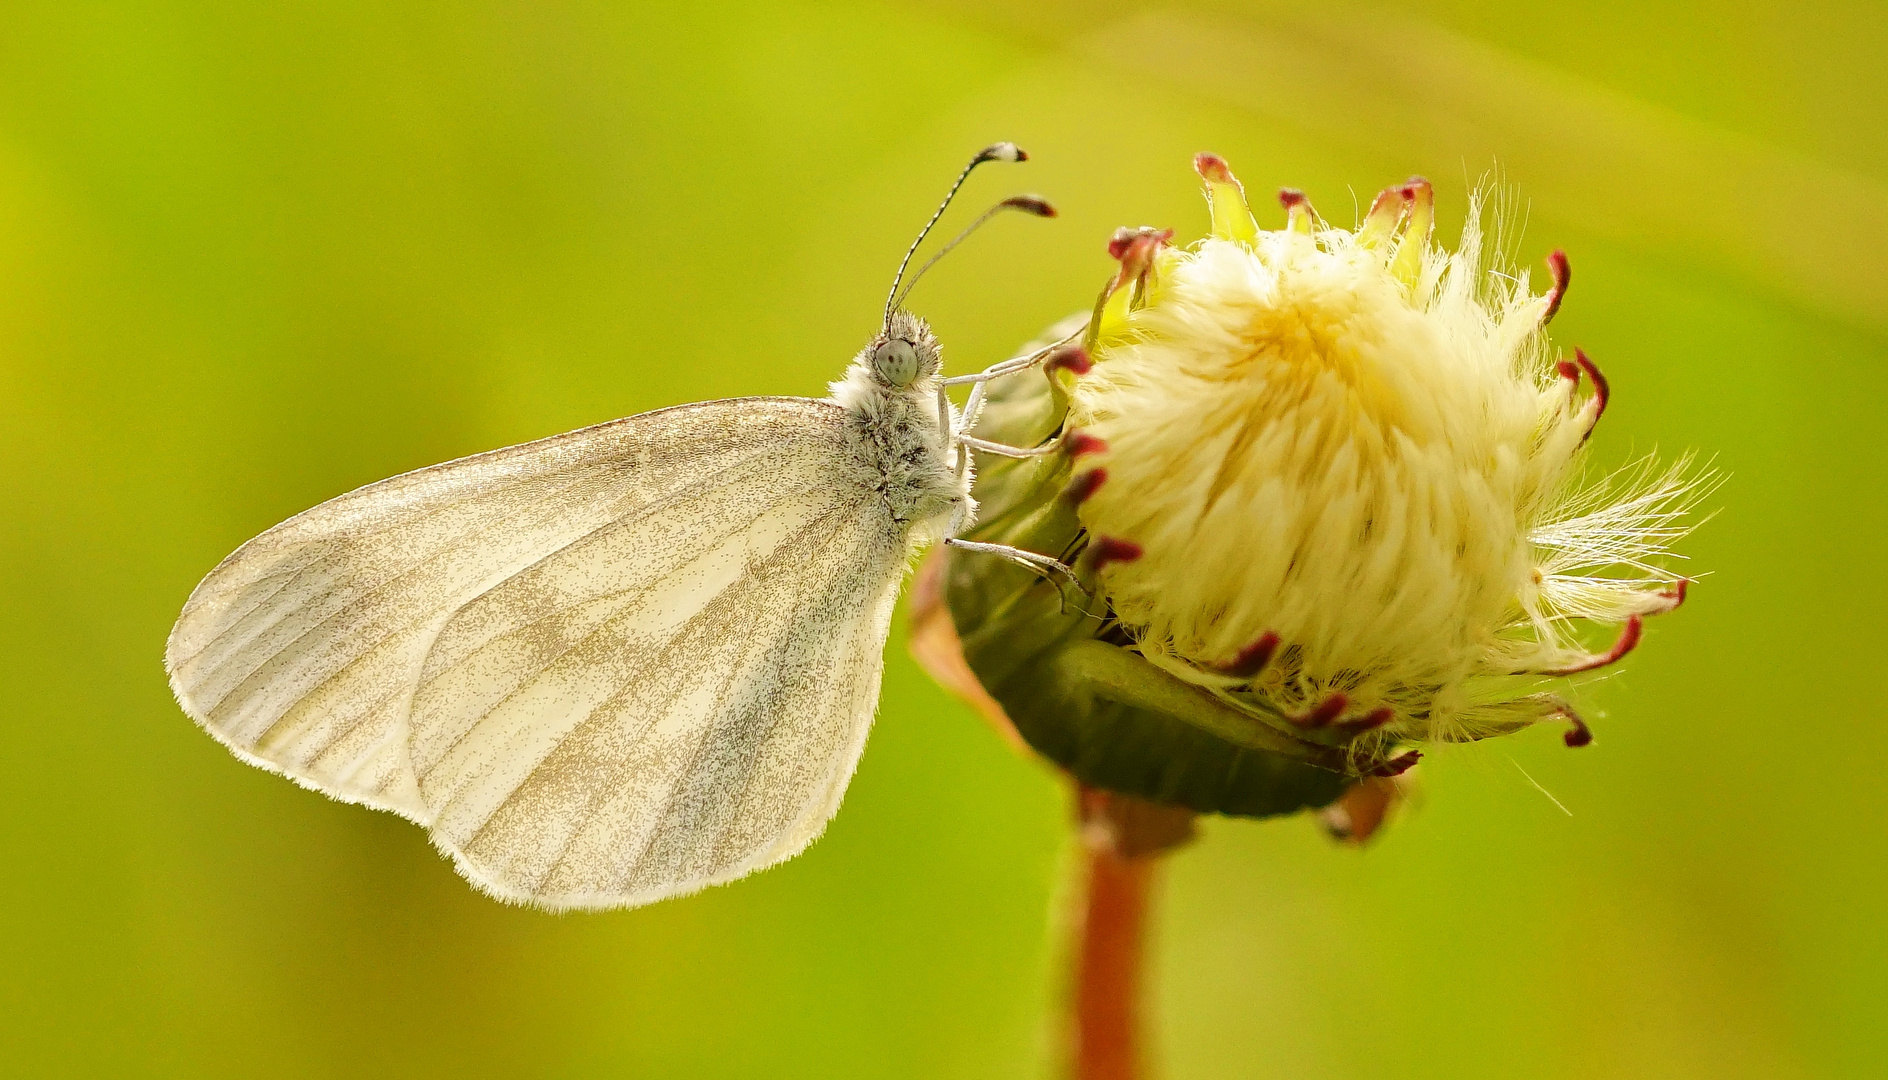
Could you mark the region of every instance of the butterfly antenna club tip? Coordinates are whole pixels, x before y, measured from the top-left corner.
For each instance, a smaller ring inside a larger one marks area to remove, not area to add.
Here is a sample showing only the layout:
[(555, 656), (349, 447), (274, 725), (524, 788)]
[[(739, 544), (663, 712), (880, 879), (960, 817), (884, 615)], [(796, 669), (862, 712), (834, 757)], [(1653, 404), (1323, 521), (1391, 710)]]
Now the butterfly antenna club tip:
[(1007, 198), (993, 206), (932, 255), (905, 283), (903, 289), (893, 295), (887, 309), (887, 321), (891, 312), (899, 308), (928, 271), (938, 262), (990, 220), (1006, 211), (1014, 210), (1043, 218), (1055, 218), (1058, 212), (1046, 199), (1031, 194)]
[[(896, 309), (906, 269), (919, 247), (950, 205), (961, 187), (976, 168), (988, 161), (1019, 162), (1028, 160), (1026, 152), (1012, 142), (996, 142), (978, 152), (961, 170), (940, 204), (908, 249), (900, 263), (889, 292), (884, 312), (884, 326), (889, 329), (892, 314)], [(1037, 216), (1054, 216), (1052, 212)], [(990, 215), (986, 214), (979, 224)]]
[(1018, 195), (1005, 200), (999, 205), (1004, 208), (1020, 210), (1038, 217), (1053, 218), (1058, 216), (1057, 209), (1046, 199), (1037, 195)]

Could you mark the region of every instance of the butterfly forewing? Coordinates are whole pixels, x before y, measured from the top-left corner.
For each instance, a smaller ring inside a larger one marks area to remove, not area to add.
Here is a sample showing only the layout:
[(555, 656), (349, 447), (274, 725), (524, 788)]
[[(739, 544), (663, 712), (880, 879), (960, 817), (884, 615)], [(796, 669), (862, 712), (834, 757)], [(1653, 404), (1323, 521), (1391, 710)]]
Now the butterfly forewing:
[(798, 852), (824, 827), (855, 764), (874, 708), (889, 612), (907, 556), (905, 537), (856, 474), (838, 405), (802, 399), (742, 399), (673, 408), (408, 474), (342, 496), (278, 526), (238, 550), (198, 586), (172, 634), (167, 661), (184, 707), (238, 754), (340, 798), (395, 810), (427, 825), (470, 877), (500, 896), (567, 908), (641, 903), (732, 878)]

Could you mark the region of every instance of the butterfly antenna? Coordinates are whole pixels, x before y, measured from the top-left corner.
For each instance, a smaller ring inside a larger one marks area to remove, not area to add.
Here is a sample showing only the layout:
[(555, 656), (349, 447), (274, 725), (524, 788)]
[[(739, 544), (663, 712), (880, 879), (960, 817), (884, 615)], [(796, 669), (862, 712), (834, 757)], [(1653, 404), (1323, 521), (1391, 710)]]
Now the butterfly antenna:
[(989, 161), (1019, 162), (1027, 160), (1027, 155), (1021, 148), (1010, 142), (999, 142), (983, 149), (963, 168), (941, 203), (905, 254), (890, 289), (884, 315), (885, 325), (889, 327), (904, 273), (917, 249), (945, 211), (970, 174), (980, 165)]
[(896, 293), (888, 305), (887, 316), (901, 306), (928, 270), (990, 219), (1007, 210), (1018, 210), (1038, 217), (1053, 218), (1058, 213), (1047, 200), (1035, 195), (1023, 195), (1006, 199), (992, 207), (930, 257), (910, 278), (901, 291)]

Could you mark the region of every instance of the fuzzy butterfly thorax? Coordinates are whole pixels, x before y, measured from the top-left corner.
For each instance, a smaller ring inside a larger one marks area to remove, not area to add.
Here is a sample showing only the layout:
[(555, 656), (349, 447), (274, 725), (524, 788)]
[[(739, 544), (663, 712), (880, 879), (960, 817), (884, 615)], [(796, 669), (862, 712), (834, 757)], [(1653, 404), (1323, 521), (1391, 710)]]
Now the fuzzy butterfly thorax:
[[(957, 474), (942, 430), (938, 396), (942, 348), (925, 321), (903, 310), (894, 312), (887, 327), (856, 355), (842, 378), (830, 385), (833, 398), (845, 410), (848, 445), (857, 459), (860, 481), (880, 494), (893, 521), (907, 525), (926, 540), (965, 528), (974, 518), (974, 503), (970, 496), (971, 470)], [(879, 358), (888, 343), (908, 345), (914, 363), (909, 380), (898, 386), (888, 379)], [(954, 407), (946, 415), (953, 428), (958, 418)]]

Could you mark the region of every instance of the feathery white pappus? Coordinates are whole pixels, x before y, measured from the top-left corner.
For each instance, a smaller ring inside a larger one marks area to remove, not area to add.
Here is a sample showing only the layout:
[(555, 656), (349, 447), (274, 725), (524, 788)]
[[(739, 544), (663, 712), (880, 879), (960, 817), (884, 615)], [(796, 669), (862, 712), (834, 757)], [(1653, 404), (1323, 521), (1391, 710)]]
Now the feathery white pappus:
[[(1431, 245), (1432, 189), (1420, 179), (1383, 191), (1355, 231), (1325, 225), (1301, 193), (1285, 191), (1286, 228), (1259, 230), (1226, 163), (1200, 154), (1214, 221), (1212, 235), (1183, 250), (1166, 246), (1167, 233), (1124, 230), (1110, 249), (1123, 263), (1089, 330), (1093, 370), (1073, 382), (1072, 424), (1101, 442), (1079, 511), (1084, 526), (1116, 550), (1103, 576), (1105, 595), (1143, 653), (1175, 674), (1314, 728), (1339, 724), (1373, 752), (1401, 738), (1465, 739), (1503, 733), (1555, 715), (1571, 721), (1570, 745), (1591, 737), (1562, 699), (1543, 691), (1543, 677), (1592, 670), (1618, 659), (1638, 641), (1643, 617), (1676, 608), (1689, 581), (1663, 567), (1688, 512), (1713, 483), (1683, 459), (1665, 469), (1648, 461), (1596, 486), (1580, 482), (1581, 451), (1607, 403), (1608, 384), (1584, 354), (1560, 360), (1543, 332), (1568, 287), (1567, 260), (1556, 251), (1547, 293), (1485, 260), (1478, 199), (1453, 254)], [(1590, 654), (1572, 636), (1579, 619), (1617, 627), (1614, 647)]]
[[(241, 759), (338, 799), (392, 811), (421, 824), (467, 879), (496, 898), (557, 909), (630, 907), (731, 880), (795, 855), (820, 834), (842, 799), (875, 713), (891, 609), (915, 552), (972, 522), (970, 449), (1009, 450), (971, 437), (943, 392), (946, 382), (977, 383), (1038, 364), (1046, 352), (947, 381), (930, 328), (900, 308), (896, 279), (880, 329), (825, 398), (741, 398), (668, 408), (398, 476), (340, 496), (270, 529), (232, 553), (195, 588), (170, 635), (165, 658), (172, 688), (186, 712)], [(950, 193), (983, 161), (1024, 159), (1013, 144), (997, 144), (971, 160)], [(987, 544), (964, 547), (1052, 569), (1054, 560)], [(1050, 217), (1048, 203), (1024, 198), (998, 205)]]

